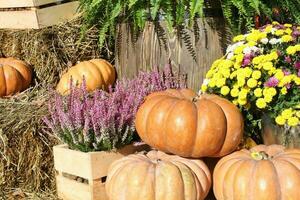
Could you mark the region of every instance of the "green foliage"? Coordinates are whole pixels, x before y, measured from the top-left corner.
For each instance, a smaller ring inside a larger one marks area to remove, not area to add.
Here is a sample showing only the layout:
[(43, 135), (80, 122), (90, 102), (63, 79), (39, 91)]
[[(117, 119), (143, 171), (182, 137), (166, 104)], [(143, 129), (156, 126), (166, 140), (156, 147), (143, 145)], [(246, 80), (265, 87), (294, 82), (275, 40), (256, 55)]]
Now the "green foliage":
[[(276, 0), (272, 1), (266, 0), (220, 0), (218, 1), (206, 0), (129, 0), (80, 0), (80, 11), (82, 11), (85, 22), (84, 30), (86, 30), (90, 27), (95, 25), (99, 26), (100, 31), (99, 36), (99, 40), (100, 46), (103, 46), (105, 40), (111, 41), (117, 38), (115, 30), (117, 23), (128, 22), (132, 23), (135, 33), (140, 32), (144, 28), (146, 21), (152, 21), (157, 22), (163, 19), (167, 22), (168, 30), (179, 29), (188, 27), (193, 28), (195, 18), (204, 16), (204, 8), (209, 7), (213, 4), (222, 8), (223, 14), (234, 34), (236, 34), (248, 29), (248, 30), (254, 27), (254, 15), (260, 15), (266, 17), (271, 20), (278, 20), (282, 22), (288, 21), (289, 22), (300, 23), (300, 11), (299, 0)], [(272, 8), (280, 8), (281, 12), (280, 17), (283, 19), (278, 19), (278, 16), (273, 14)]]

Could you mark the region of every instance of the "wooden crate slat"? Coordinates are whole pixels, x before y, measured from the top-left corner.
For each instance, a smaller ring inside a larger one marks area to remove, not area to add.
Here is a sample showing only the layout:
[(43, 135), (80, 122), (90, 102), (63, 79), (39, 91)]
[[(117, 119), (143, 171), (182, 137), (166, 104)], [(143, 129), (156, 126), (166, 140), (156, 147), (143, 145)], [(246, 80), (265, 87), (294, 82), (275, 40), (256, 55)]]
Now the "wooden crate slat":
[[(0, 11), (0, 28), (19, 29), (28, 29), (32, 28), (36, 29), (45, 27), (57, 24), (63, 21), (69, 20), (75, 17), (77, 9), (79, 5), (79, 1), (71, 1), (73, 2), (68, 2), (47, 7), (43, 8), (38, 8), (33, 7), (33, 9), (10, 11), (12, 10), (4, 11)], [(51, 0), (38, 0), (41, 2), (43, 1), (44, 3)]]
[(14, 11), (4, 12), (0, 12), (0, 27), (3, 28), (9, 28), (13, 29), (17, 27), (21, 29), (29, 28), (35, 28), (35, 29), (39, 28), (35, 10), (27, 10), (25, 11)]
[(69, 19), (71, 19), (76, 13), (79, 3), (78, 1), (73, 1), (75, 2), (71, 2), (58, 5), (45, 8), (41, 9), (37, 9), (37, 11), (38, 23), (39, 27), (45, 27), (50, 26), (57, 23), (59, 21), (63, 21)]
[(99, 182), (92, 185), (90, 184), (81, 183), (74, 180), (72, 180), (62, 176), (63, 175), (58, 175), (56, 178), (57, 190), (58, 196), (64, 200), (106, 200), (108, 199), (105, 191), (105, 184)]
[(0, 0), (0, 8), (15, 8), (28, 7), (32, 7), (44, 5), (52, 3), (60, 2), (62, 0)]

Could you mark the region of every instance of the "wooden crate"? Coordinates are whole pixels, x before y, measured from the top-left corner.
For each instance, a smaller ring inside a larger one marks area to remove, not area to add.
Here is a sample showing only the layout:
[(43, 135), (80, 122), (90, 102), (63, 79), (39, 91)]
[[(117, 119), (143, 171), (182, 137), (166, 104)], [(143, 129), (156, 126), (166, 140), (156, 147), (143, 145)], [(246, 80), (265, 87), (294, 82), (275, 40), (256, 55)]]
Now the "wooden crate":
[(73, 1), (51, 0), (0, 0), (0, 28), (21, 29), (25, 29), (30, 28), (37, 29), (49, 26), (54, 25), (63, 21), (72, 19), (76, 14), (77, 9), (79, 5), (79, 1)]
[(56, 179), (58, 196), (64, 200), (107, 200), (105, 189), (105, 179), (107, 175), (108, 168), (112, 162), (125, 156), (139, 151), (148, 150), (148, 145), (137, 146), (129, 145), (115, 152), (108, 152), (104, 151), (100, 152), (92, 152), (86, 153), (69, 149), (66, 145), (58, 145), (53, 148), (54, 158), (54, 164), (56, 172)]

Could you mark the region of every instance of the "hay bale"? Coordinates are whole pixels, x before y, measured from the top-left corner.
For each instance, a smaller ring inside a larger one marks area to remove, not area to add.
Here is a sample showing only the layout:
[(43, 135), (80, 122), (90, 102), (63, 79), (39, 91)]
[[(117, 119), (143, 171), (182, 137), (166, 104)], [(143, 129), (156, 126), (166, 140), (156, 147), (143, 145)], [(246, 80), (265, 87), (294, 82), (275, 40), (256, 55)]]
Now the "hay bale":
[(55, 187), (52, 154), (52, 146), (56, 144), (58, 140), (47, 134), (47, 129), (42, 121), (42, 117), (47, 114), (47, 107), (46, 102), (49, 97), (49, 93), (47, 89), (57, 83), (59, 76), (71, 63), (74, 64), (78, 61), (98, 57), (102, 57), (98, 45), (98, 32), (96, 28), (92, 28), (87, 31), (86, 36), (82, 41), (80, 32), (81, 22), (81, 18), (74, 21), (48, 28), (37, 30), (0, 30), (0, 53), (6, 57), (11, 56), (24, 60), (33, 66), (35, 74), (35, 83), (26, 91), (11, 98), (0, 99), (0, 191), (9, 191), (15, 188), (21, 188), (25, 191), (35, 192), (54, 191)]
[[(35, 30), (0, 30), (0, 56), (9, 57), (15, 57), (24, 60), (34, 67), (35, 75), (35, 81), (41, 84), (55, 84), (58, 80), (59, 76), (69, 65), (74, 64), (78, 61), (80, 61), (97, 57), (101, 57), (100, 50), (98, 43), (98, 28), (92, 28), (86, 31), (86, 36), (82, 39), (81, 29), (82, 18), (78, 18), (70, 22), (47, 28)], [(105, 51), (107, 54), (103, 56), (107, 57), (110, 51)]]

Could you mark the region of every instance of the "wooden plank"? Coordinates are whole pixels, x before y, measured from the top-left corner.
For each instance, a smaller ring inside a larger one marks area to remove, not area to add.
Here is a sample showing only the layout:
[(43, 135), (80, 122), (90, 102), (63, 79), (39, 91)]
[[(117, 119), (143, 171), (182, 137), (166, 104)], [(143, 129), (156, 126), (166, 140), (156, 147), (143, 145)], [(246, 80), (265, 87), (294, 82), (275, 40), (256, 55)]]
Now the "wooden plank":
[(130, 28), (128, 24), (120, 24), (118, 28), (118, 34), (122, 34), (121, 41), (115, 45), (119, 52), (116, 55), (116, 64), (115, 64), (119, 77), (124, 77), (131, 78), (137, 75), (138, 71), (145, 70), (151, 70), (155, 65), (159, 65), (161, 70), (167, 62), (170, 57), (175, 71), (179, 71), (188, 75), (188, 86), (196, 91), (198, 91), (205, 76), (213, 61), (222, 56), (231, 36), (230, 32), (225, 24), (224, 19), (219, 17), (207, 17), (196, 21), (199, 29), (196, 33), (194, 30), (185, 30), (189, 36), (196, 54), (196, 61), (191, 55), (183, 41), (177, 38), (176, 33), (169, 33), (166, 28), (166, 24), (162, 21), (161, 26), (164, 30), (166, 34), (167, 46), (167, 52), (163, 46), (159, 46), (159, 38), (156, 33), (153, 24), (147, 24), (144, 30), (140, 35), (136, 43), (132, 45)]
[(0, 12), (0, 28), (6, 28), (13, 29), (18, 28), (22, 29), (31, 28), (39, 28), (37, 19), (36, 12), (35, 10), (27, 10), (25, 11), (6, 11)]
[(78, 1), (74, 1), (72, 2), (66, 3), (49, 7), (40, 9), (37, 10), (38, 23), (40, 28), (50, 26), (66, 20), (70, 20), (70, 19), (74, 18), (79, 5), (79, 3)]
[(64, 200), (108, 200), (105, 190), (105, 185), (99, 181), (94, 181), (94, 183), (92, 184), (87, 184), (75, 181), (65, 177), (58, 175), (56, 178), (57, 189), (58, 197), (62, 198)]
[(0, 8), (13, 8), (30, 7), (34, 7), (48, 4), (53, 3), (61, 2), (63, 0), (0, 0)]
[(17, 11), (0, 11), (0, 28), (19, 29), (28, 29), (32, 28), (36, 29), (53, 25), (57, 24), (63, 21), (72, 19), (72, 18), (76, 17), (76, 11), (78, 7), (79, 3), (78, 1), (69, 2), (40, 9), (25, 10)]

